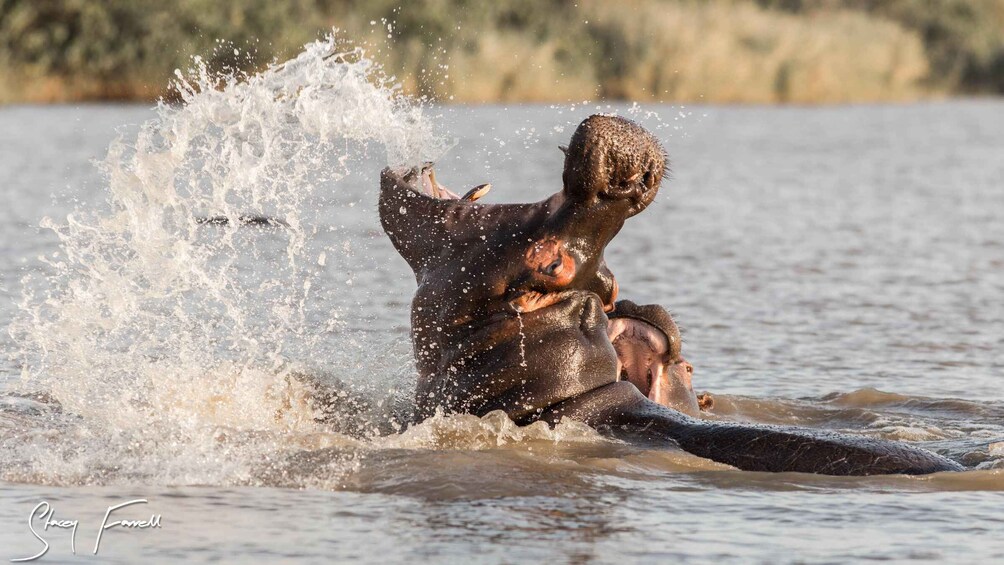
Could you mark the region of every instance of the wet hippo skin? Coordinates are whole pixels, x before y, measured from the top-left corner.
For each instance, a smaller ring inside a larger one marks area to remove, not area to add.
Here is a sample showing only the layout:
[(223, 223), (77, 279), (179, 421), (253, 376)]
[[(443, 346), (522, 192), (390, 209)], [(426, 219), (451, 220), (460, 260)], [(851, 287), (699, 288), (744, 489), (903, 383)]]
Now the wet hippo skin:
[(808, 430), (698, 420), (651, 401), (630, 382), (618, 382), (618, 356), (606, 331), (619, 289), (603, 258), (604, 249), (629, 217), (642, 211), (655, 198), (667, 164), (659, 142), (640, 126), (619, 117), (591, 116), (578, 127), (566, 152), (562, 190), (539, 203), (481, 205), (465, 199), (434, 197), (424, 193), (449, 193), (438, 189), (430, 168), (385, 169), (381, 176), (380, 215), (385, 232), (415, 273), (418, 286), (412, 305), (412, 337), (419, 376), (415, 402), (419, 421), (440, 410), (481, 415), (500, 409), (521, 425), (540, 419), (553, 423), (564, 417), (582, 421), (611, 436), (648, 445), (677, 446), (689, 452), (745, 470), (860, 475), (892, 473), (916, 474), (961, 469), (959, 465), (938, 455), (905, 444)]

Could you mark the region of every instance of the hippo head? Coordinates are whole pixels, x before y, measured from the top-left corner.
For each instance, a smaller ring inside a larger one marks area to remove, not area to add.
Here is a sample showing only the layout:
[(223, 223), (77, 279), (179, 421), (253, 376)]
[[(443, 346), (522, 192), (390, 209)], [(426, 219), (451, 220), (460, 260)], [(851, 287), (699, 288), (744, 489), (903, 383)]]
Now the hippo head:
[(693, 366), (681, 355), (682, 341), (680, 331), (672, 316), (663, 307), (656, 305), (640, 306), (627, 300), (617, 302), (615, 311), (609, 315), (608, 335), (617, 353), (619, 380), (629, 381), (651, 400), (690, 415), (696, 415), (701, 408), (692, 384)]
[(419, 416), (427, 416), (436, 408), (480, 414), (500, 407), (518, 421), (561, 399), (616, 380), (618, 359), (606, 333), (606, 311), (613, 310), (618, 284), (604, 263), (603, 251), (627, 218), (643, 210), (654, 199), (666, 167), (664, 152), (653, 135), (626, 119), (609, 116), (591, 116), (578, 127), (566, 152), (562, 190), (534, 204), (475, 204), (489, 187), (482, 184), (460, 198), (437, 183), (431, 164), (420, 168), (384, 169), (381, 179), (380, 216), (385, 232), (415, 273), (418, 286), (412, 305), (412, 336), (419, 373), (417, 404)]

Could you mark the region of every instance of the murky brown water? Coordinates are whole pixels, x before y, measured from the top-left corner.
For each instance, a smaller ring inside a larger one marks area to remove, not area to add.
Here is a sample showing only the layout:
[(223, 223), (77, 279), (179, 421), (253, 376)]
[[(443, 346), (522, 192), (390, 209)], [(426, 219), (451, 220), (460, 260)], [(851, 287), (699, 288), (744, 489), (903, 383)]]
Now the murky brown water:
[[(947, 454), (975, 470), (931, 477), (838, 478), (737, 472), (681, 453), (647, 451), (602, 440), (586, 428), (518, 429), (502, 418), (445, 418), (388, 437), (360, 440), (286, 416), (271, 418), (274, 406), (253, 395), (268, 388), (246, 374), (204, 397), (194, 388), (153, 388), (165, 414), (195, 422), (151, 424), (147, 429), (73, 410), (72, 388), (57, 389), (61, 404), (6, 396), (0, 411), (0, 558), (33, 555), (42, 545), (27, 532), (27, 516), (40, 500), (52, 502), (57, 518), (80, 518), (76, 561), (88, 561), (105, 507), (139, 497), (149, 504), (122, 512), (127, 519), (162, 514), (162, 529), (108, 532), (101, 545), (100, 562), (390, 561), (508, 563), (542, 560), (561, 562), (844, 562), (867, 559), (990, 562), (1004, 558), (1004, 241), (1004, 103), (965, 101), (923, 105), (826, 108), (654, 107), (661, 119), (632, 114), (663, 137), (673, 162), (673, 176), (652, 208), (630, 221), (606, 253), (626, 298), (669, 306), (685, 328), (685, 352), (697, 368), (695, 386), (717, 394), (716, 417), (831, 429), (910, 442)], [(61, 218), (77, 207), (101, 208), (105, 184), (88, 160), (102, 156), (117, 127), (150, 119), (151, 111), (138, 107), (0, 108), (0, 324), (16, 317), (20, 275), (58, 247), (56, 238), (34, 227), (42, 216)], [(355, 281), (347, 329), (361, 349), (323, 342), (317, 358), (338, 360), (338, 378), (394, 402), (407, 397), (407, 306), (414, 282), (379, 231), (375, 213), (377, 156), (355, 167), (306, 219), (345, 229), (312, 233), (341, 245), (343, 239), (363, 249), (350, 274), (329, 259), (324, 276)], [(491, 201), (534, 200), (559, 188), (561, 158), (556, 148), (594, 107), (443, 108), (443, 130), (459, 139), (436, 170), (450, 187), (493, 182)], [(50, 562), (72, 561), (67, 531), (49, 531)], [(8, 389), (22, 389), (15, 360), (0, 372)], [(13, 352), (18, 346), (4, 334), (0, 346)]]

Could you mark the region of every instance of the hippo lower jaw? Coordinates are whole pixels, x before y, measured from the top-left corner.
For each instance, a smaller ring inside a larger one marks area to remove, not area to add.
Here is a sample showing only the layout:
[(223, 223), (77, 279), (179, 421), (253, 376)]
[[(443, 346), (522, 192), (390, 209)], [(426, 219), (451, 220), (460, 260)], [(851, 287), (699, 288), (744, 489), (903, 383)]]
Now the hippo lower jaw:
[(893, 474), (915, 475), (965, 470), (960, 464), (929, 451), (901, 443), (798, 428), (705, 421), (692, 418), (649, 400), (634, 386), (626, 382), (617, 382), (591, 391), (551, 407), (540, 415), (540, 419), (553, 424), (565, 418), (583, 422), (607, 435), (635, 443), (643, 443), (657, 447), (670, 443), (692, 454), (747, 471), (776, 472), (797, 472), (844, 476), (859, 476)]

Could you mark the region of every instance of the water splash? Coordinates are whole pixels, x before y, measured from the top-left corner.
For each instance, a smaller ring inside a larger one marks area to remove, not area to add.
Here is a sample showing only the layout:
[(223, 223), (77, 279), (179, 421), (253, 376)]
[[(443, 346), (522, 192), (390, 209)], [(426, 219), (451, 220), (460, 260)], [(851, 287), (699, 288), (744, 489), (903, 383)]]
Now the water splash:
[[(373, 342), (353, 339), (346, 309), (367, 301), (366, 285), (353, 285), (353, 273), (366, 268), (365, 244), (350, 225), (330, 223), (340, 184), (359, 172), (376, 186), (376, 172), (386, 164), (415, 164), (438, 157), (448, 148), (426, 106), (404, 96), (361, 51), (330, 37), (307, 46), (299, 56), (254, 75), (214, 73), (198, 58), (187, 73), (178, 71), (175, 86), (182, 103), (157, 105), (155, 118), (141, 125), (135, 138), (114, 140), (101, 167), (108, 181), (106, 210), (82, 207), (62, 221), (45, 218), (41, 225), (56, 232), (61, 251), (43, 259), (49, 272), (29, 278), (11, 334), (21, 346), (22, 389), (45, 391), (55, 402), (42, 410), (74, 415), (57, 420), (49, 446), (29, 439), (43, 430), (23, 430), (21, 452), (10, 454), (24, 476), (58, 466), (85, 483), (113, 461), (116, 468), (172, 481), (210, 483), (248, 475), (248, 462), (285, 450), (285, 435), (328, 432), (309, 388), (295, 376), (321, 367), (337, 377), (361, 371), (390, 376), (407, 373), (410, 363), (388, 346), (385, 356), (372, 356)], [(270, 217), (276, 221), (254, 228), (237, 226), (244, 216)], [(230, 222), (200, 223), (205, 217), (226, 218)]]
[(519, 332), (520, 340), (519, 344), (520, 352), (520, 367), (527, 367), (525, 340), (526, 338), (524, 322), (522, 316), (522, 312), (518, 307), (516, 310), (516, 314), (519, 325)]

